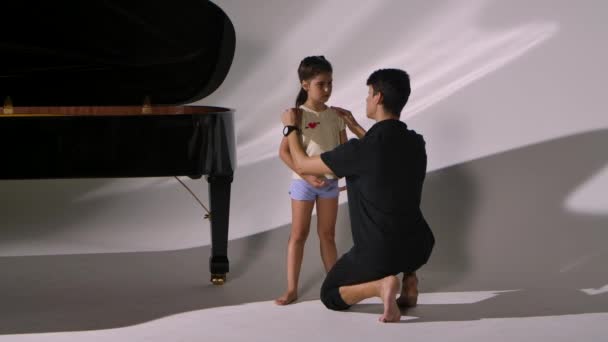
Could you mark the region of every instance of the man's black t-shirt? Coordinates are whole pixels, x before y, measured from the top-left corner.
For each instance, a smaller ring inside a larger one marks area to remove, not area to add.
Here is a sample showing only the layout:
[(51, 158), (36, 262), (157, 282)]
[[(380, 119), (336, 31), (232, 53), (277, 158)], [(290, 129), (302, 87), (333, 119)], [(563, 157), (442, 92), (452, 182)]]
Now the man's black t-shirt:
[(352, 139), (331, 151), (322, 154), (321, 158), (337, 177), (346, 177), (349, 208), (354, 246), (352, 251), (358, 256), (405, 271), (414, 270), (427, 262), (434, 244), (434, 237), (420, 210), (421, 193), (426, 172), (427, 160), (424, 138), (399, 120), (389, 119), (375, 123), (362, 139)]

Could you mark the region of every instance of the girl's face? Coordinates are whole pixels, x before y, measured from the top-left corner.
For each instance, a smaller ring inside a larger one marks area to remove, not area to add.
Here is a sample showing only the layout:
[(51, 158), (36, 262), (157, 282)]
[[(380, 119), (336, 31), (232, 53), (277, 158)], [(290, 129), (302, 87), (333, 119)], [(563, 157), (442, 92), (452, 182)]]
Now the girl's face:
[(326, 103), (331, 95), (332, 91), (332, 83), (333, 81), (331, 73), (322, 73), (317, 75), (311, 79), (303, 81), (302, 86), (308, 94), (308, 99), (315, 102), (320, 103)]

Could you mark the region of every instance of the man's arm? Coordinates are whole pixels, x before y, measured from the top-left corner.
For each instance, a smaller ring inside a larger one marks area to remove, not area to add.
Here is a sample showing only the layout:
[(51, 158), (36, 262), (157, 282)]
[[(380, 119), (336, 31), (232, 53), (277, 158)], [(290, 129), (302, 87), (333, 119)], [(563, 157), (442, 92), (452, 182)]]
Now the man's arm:
[[(301, 145), (296, 131), (295, 131), (288, 135), (287, 139), (291, 155), (294, 168), (293, 168), (297, 173), (307, 175), (316, 175), (333, 174), (333, 172), (322, 160), (319, 156), (310, 157), (306, 155)], [(295, 125), (296, 119), (296, 114), (295, 110), (291, 109), (284, 112), (282, 116), (283, 125)]]

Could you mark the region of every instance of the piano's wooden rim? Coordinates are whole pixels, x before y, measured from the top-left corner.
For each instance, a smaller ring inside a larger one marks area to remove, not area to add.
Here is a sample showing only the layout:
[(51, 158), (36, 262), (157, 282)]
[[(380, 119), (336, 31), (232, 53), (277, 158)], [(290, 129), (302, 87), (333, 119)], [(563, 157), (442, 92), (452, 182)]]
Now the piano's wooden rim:
[(22, 117), (45, 116), (136, 116), (159, 115), (184, 115), (203, 114), (228, 113), (233, 111), (232, 109), (210, 106), (152, 106), (134, 106), (57, 106), (35, 107), (12, 107), (10, 114), (0, 112), (0, 118), (5, 117)]

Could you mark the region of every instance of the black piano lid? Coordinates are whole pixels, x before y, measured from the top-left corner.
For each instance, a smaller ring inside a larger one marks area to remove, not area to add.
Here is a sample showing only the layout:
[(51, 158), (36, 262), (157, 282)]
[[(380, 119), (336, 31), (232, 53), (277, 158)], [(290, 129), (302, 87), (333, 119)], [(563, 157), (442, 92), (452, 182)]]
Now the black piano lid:
[(141, 105), (147, 96), (153, 104), (183, 104), (200, 100), (217, 89), (228, 74), (235, 50), (235, 32), (231, 21), (219, 7), (209, 1), (199, 0), (148, 1), (140, 0), (70, 0), (44, 1), (15, 0), (2, 2), (0, 6), (0, 106), (7, 97), (11, 98), (13, 106), (74, 106)]

